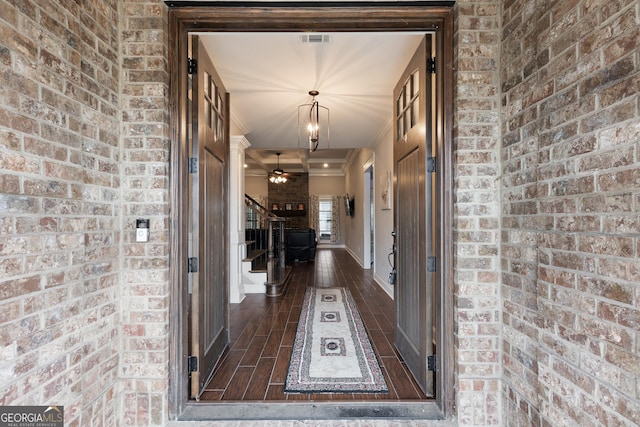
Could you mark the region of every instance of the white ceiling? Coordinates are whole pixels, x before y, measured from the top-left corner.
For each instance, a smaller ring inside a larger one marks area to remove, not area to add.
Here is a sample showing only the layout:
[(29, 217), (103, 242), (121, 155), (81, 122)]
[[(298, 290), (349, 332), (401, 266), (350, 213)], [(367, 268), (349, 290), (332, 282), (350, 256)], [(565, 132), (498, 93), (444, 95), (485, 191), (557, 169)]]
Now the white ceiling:
[[(355, 148), (374, 147), (390, 128), (393, 104), (392, 93), (397, 80), (420, 42), (423, 34), (409, 33), (371, 33), (325, 33), (323, 42), (302, 42), (309, 36), (321, 35), (312, 33), (210, 33), (201, 35), (208, 52), (230, 96), (233, 135), (244, 135), (252, 146), (247, 151), (247, 171), (269, 171), (276, 167), (276, 152), (281, 152), (280, 165), (286, 171), (308, 171), (313, 174), (340, 174), (347, 158)], [(310, 103), (311, 97), (308, 92), (315, 89), (320, 92), (317, 99), (321, 105), (330, 109), (330, 151), (324, 151), (325, 142), (321, 141), (320, 149), (310, 155), (306, 148), (299, 149), (298, 136), (298, 105)]]

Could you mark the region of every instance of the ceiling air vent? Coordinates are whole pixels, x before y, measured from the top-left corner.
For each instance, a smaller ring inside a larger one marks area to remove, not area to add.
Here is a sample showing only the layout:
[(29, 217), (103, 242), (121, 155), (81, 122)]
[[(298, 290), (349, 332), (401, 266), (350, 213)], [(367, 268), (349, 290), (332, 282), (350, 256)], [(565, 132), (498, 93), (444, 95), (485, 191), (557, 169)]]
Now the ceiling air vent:
[(304, 44), (329, 43), (330, 39), (330, 36), (326, 34), (306, 34), (301, 36), (300, 35), (301, 42)]

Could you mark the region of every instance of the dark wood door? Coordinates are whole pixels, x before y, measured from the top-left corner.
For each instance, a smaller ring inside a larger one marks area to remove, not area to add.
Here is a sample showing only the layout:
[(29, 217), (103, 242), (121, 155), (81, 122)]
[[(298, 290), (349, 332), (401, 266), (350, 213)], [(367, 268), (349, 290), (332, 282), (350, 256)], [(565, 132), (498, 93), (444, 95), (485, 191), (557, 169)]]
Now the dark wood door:
[(217, 361), (228, 344), (228, 275), (227, 271), (228, 237), (227, 229), (229, 132), (229, 97), (199, 37), (194, 37), (192, 56), (196, 61), (197, 69), (192, 79), (193, 143), (190, 155), (197, 159), (197, 170), (191, 174), (193, 194), (190, 205), (192, 212), (192, 252), (198, 256), (198, 271), (193, 275), (191, 300), (191, 355), (197, 358), (197, 369), (191, 372), (191, 397), (199, 397)]
[(434, 351), (432, 340), (434, 274), (429, 271), (429, 257), (434, 256), (432, 237), (433, 184), (432, 174), (427, 172), (427, 158), (432, 156), (431, 112), (432, 108), (433, 78), (427, 71), (427, 60), (432, 51), (432, 36), (427, 35), (418, 48), (394, 89), (395, 111), (394, 132), (394, 163), (395, 185), (394, 215), (396, 235), (395, 242), (396, 246), (395, 263), (397, 274), (395, 289), (396, 313), (396, 335), (395, 344), (410, 370), (427, 396), (433, 396), (433, 373), (427, 369), (427, 359)]

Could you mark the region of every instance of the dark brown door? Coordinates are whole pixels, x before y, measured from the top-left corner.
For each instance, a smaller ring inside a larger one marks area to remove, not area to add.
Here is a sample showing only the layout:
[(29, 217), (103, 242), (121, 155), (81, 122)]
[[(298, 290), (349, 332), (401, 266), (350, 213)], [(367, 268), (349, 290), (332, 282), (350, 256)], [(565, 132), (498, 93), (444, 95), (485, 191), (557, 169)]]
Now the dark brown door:
[(191, 373), (191, 397), (199, 397), (215, 365), (228, 343), (228, 315), (227, 266), (228, 242), (227, 229), (228, 181), (229, 131), (228, 120), (229, 114), (228, 95), (199, 37), (193, 37), (192, 57), (196, 60), (197, 70), (192, 78), (193, 143), (191, 149), (191, 156), (197, 159), (197, 171), (191, 174), (193, 192), (190, 205), (192, 212), (192, 252), (198, 256), (198, 271), (193, 274), (191, 301), (191, 355), (197, 358), (197, 369)]
[(396, 346), (410, 370), (427, 396), (433, 396), (433, 373), (427, 369), (427, 359), (434, 351), (432, 340), (434, 274), (429, 271), (429, 257), (435, 255), (432, 240), (432, 211), (435, 206), (433, 202), (432, 174), (427, 172), (427, 158), (432, 156), (431, 110), (432, 106), (433, 80), (432, 75), (427, 73), (427, 60), (432, 50), (432, 36), (427, 35), (417, 50), (394, 89), (395, 111), (394, 138), (395, 207), (394, 214), (396, 237), (395, 265), (397, 270), (397, 279), (395, 289), (396, 313)]

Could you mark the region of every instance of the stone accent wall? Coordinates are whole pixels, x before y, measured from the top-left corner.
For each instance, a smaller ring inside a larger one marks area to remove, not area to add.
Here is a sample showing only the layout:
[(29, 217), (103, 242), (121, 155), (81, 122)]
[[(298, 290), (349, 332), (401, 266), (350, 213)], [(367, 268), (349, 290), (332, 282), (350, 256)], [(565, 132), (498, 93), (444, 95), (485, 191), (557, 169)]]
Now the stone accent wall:
[(293, 215), (297, 214), (298, 203), (304, 203), (306, 209), (304, 215), (300, 216), (288, 216), (292, 213), (285, 211), (275, 213), (285, 218), (285, 228), (309, 228), (308, 208), (309, 198), (309, 177), (307, 173), (301, 173), (294, 175), (288, 176), (288, 181), (283, 184), (275, 184), (268, 181), (268, 209), (272, 209), (274, 203), (278, 204), (280, 210), (284, 210), (287, 203), (292, 204)]
[(506, 426), (552, 425), (629, 426), (640, 424), (639, 381), (640, 375), (639, 336), (640, 317), (638, 285), (640, 278), (638, 259), (640, 227), (640, 111), (640, 57), (637, 44), (640, 37), (640, 1), (540, 1), (518, 0), (503, 3), (502, 82), (503, 239), (502, 250), (504, 310), (503, 318)]
[(56, 2), (19, 2), (0, 0), (0, 192), (0, 341), (2, 345), (0, 391), (0, 405), (64, 405), (66, 426), (115, 425), (117, 406), (120, 329), (121, 266), (120, 247), (122, 237), (119, 90), (120, 81), (118, 11), (118, 1)]
[(454, 70), (455, 97), (454, 114), (454, 168), (455, 204), (454, 208), (455, 300), (457, 392), (458, 423), (462, 426), (488, 426), (500, 424), (502, 415), (500, 393), (501, 376), (500, 309), (500, 263), (499, 252), (500, 230), (499, 185), (500, 168), (499, 159), (499, 137), (500, 83), (499, 76), (500, 32), (499, 0), (485, 1), (457, 1), (455, 7)]

